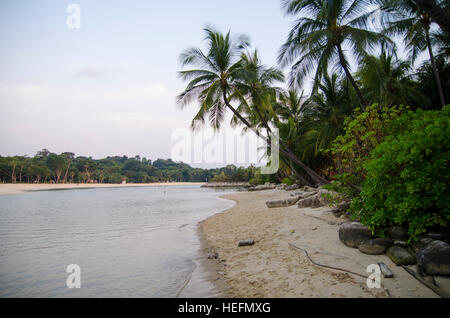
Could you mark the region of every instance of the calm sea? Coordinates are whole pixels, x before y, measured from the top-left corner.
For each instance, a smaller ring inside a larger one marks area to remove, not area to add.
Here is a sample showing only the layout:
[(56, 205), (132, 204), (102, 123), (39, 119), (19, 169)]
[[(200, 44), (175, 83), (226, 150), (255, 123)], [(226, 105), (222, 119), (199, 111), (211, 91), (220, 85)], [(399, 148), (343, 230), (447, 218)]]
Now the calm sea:
[[(177, 297), (196, 267), (195, 259), (199, 257), (199, 241), (196, 230), (198, 222), (216, 213), (234, 206), (234, 202), (218, 198), (227, 192), (194, 186), (185, 186), (118, 188), (30, 192), (22, 194), (0, 196), (0, 297)], [(70, 263), (80, 266), (81, 289), (69, 289), (66, 285), (67, 278), (70, 274), (65, 271)]]

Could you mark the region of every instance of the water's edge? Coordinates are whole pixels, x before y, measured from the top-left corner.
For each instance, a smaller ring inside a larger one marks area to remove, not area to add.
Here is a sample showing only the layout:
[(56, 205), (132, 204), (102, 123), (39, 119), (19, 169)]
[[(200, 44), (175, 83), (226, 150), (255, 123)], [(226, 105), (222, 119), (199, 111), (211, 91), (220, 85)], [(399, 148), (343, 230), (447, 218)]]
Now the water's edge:
[(234, 202), (233, 206), (217, 212), (201, 221), (196, 224), (196, 231), (200, 246), (198, 253), (198, 258), (195, 259), (196, 266), (189, 277), (187, 282), (176, 296), (180, 298), (191, 298), (195, 297), (200, 298), (230, 298), (229, 287), (221, 278), (219, 273), (219, 266), (213, 262), (219, 260), (211, 260), (207, 258), (208, 254), (211, 250), (211, 247), (207, 241), (206, 237), (201, 228), (202, 223), (220, 213), (226, 213), (237, 206), (239, 202), (233, 199), (224, 197), (227, 195), (222, 195), (218, 198), (229, 201)]

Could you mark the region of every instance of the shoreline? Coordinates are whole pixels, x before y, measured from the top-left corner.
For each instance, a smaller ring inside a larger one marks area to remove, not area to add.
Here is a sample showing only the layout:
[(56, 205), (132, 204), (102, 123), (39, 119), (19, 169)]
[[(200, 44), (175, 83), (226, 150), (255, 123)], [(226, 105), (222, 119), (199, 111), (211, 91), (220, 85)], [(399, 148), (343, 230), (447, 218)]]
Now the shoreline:
[(141, 187), (164, 186), (198, 185), (202, 185), (205, 183), (187, 182), (162, 182), (160, 183), (146, 183), (140, 184), (136, 183), (122, 184), (79, 184), (75, 183), (69, 184), (0, 184), (0, 195), (4, 195), (19, 194), (27, 192), (40, 191), (66, 190), (77, 189), (85, 189), (108, 188), (118, 188)]
[[(381, 278), (381, 283), (386, 287), (393, 298), (435, 298), (439, 296), (411, 276), (402, 268), (397, 266), (385, 255), (369, 255), (360, 253), (357, 249), (350, 248), (341, 243), (338, 237), (339, 225), (347, 221), (333, 215), (328, 207), (312, 209), (294, 206), (268, 209), (264, 201), (290, 198), (290, 193), (282, 190), (266, 190), (254, 192), (239, 192), (222, 196), (223, 198), (236, 201), (236, 205), (232, 208), (218, 213), (200, 222), (198, 228), (205, 271), (210, 272), (205, 275), (227, 298), (384, 298), (388, 296), (383, 289), (368, 288), (365, 279), (355, 275), (340, 271), (327, 269), (312, 264), (303, 253), (290, 247), (289, 243), (307, 249), (311, 258), (316, 262), (349, 270), (365, 275), (371, 275), (365, 271), (368, 265), (383, 261), (394, 274), (394, 278), (390, 279)], [(255, 239), (255, 245), (247, 247), (238, 247), (238, 241), (247, 239)], [(218, 253), (218, 259), (207, 259), (207, 253)]]

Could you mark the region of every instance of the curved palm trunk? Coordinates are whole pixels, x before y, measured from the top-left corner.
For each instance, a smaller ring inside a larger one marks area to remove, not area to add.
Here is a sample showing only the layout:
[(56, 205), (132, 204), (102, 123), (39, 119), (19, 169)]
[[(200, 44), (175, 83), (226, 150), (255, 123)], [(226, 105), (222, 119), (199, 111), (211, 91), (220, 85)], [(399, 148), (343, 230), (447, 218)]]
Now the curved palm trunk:
[(362, 105), (367, 106), (367, 104), (361, 92), (349, 70), (346, 65), (345, 57), (344, 55), (340, 44), (335, 45), (337, 46), (340, 63), (343, 68), (345, 72), (347, 77), (354, 88), (360, 100)]
[[(328, 184), (329, 182), (324, 178), (304, 164), (302, 161), (300, 161), (294, 153), (284, 145), (280, 143), (280, 153), (285, 156), (285, 158), (289, 159), (300, 166), (316, 183), (321, 184)], [(257, 136), (263, 138), (267, 144), (270, 144), (270, 139), (263, 136), (244, 118), (238, 113), (234, 107), (230, 104), (226, 95), (226, 90), (223, 90), (223, 96), (224, 102), (229, 109), (250, 129), (255, 132)]]
[(442, 107), (446, 106), (445, 105), (445, 100), (443, 91), (439, 75), (435, 61), (430, 38), (429, 33), (429, 29), (427, 28), (425, 32), (426, 36), (427, 46), (434, 75), (441, 104)]

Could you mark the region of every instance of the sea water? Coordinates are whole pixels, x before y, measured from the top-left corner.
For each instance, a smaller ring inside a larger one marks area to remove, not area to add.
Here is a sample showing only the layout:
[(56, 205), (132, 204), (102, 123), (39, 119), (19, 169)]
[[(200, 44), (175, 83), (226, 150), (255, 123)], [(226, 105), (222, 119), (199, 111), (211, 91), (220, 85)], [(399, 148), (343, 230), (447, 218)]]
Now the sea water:
[[(198, 222), (216, 213), (232, 207), (234, 202), (219, 197), (234, 190), (221, 191), (216, 189), (201, 188), (197, 185), (107, 188), (54, 191), (37, 191), (20, 194), (0, 196), (0, 297), (176, 297), (185, 286), (188, 279), (195, 269), (200, 245), (197, 230)], [(79, 275), (79, 288), (69, 288), (74, 280), (72, 275)], [(72, 264), (77, 265), (80, 271), (67, 272), (67, 267)]]

